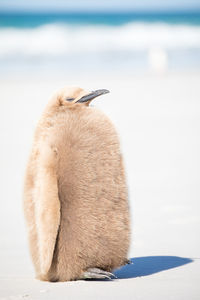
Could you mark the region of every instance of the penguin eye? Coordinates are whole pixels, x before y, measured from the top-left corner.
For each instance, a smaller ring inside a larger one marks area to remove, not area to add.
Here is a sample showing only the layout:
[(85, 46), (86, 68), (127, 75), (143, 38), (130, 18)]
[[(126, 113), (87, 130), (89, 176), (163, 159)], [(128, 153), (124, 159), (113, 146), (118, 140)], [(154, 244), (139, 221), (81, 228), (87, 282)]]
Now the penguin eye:
[(68, 97), (64, 100), (68, 101), (72, 101), (76, 98), (72, 98)]

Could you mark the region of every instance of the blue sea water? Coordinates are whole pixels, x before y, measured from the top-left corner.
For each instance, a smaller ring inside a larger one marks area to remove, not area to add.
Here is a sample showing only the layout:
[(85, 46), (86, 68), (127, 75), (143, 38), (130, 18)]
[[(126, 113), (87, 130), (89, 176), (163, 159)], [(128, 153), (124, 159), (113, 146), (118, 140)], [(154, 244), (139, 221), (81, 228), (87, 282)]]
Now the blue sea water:
[(131, 22), (158, 23), (179, 24), (196, 25), (200, 25), (200, 11), (193, 11), (187, 12), (182, 12), (127, 12), (122, 13), (118, 12), (113, 13), (109, 12), (93, 12), (95, 13), (88, 12), (80, 13), (76, 12), (72, 13), (29, 13), (0, 13), (0, 27), (6, 27), (31, 28), (43, 25), (53, 23), (63, 23), (77, 25), (97, 25), (118, 26), (126, 24)]
[(159, 69), (159, 66), (170, 69), (192, 69), (200, 68), (200, 12), (157, 12), (135, 13), (131, 12), (121, 13), (13, 13), (0, 12), (0, 56), (1, 72), (16, 70), (18, 71), (27, 70), (39, 70), (43, 69), (48, 70), (52, 68), (59, 70), (75, 70), (80, 71), (85, 69), (90, 70), (112, 70), (116, 72), (141, 69), (145, 70), (154, 67)]

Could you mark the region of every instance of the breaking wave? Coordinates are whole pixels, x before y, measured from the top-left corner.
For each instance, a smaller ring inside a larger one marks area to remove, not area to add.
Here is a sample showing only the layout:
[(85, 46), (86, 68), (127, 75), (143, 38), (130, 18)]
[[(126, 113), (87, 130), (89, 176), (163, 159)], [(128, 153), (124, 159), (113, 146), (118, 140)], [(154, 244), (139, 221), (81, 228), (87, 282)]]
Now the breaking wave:
[(111, 53), (128, 52), (147, 51), (156, 47), (161, 48), (167, 51), (180, 50), (189, 50), (193, 49), (200, 50), (200, 27), (192, 25), (177, 25), (161, 23), (154, 23), (134, 23), (118, 26), (99, 25), (91, 26), (87, 25), (83, 26), (74, 26), (60, 23), (44, 25), (36, 28), (25, 28), (21, 29), (17, 28), (0, 28), (0, 59), (44, 58), (49, 59), (74, 55), (81, 55), (101, 53)]

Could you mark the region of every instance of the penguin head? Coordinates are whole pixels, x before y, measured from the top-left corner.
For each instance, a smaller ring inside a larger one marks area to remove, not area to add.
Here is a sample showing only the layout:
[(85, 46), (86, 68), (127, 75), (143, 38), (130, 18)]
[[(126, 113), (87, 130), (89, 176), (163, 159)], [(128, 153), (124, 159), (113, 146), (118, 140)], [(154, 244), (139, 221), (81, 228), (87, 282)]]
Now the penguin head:
[(60, 105), (69, 106), (73, 106), (79, 103), (80, 104), (89, 105), (90, 102), (95, 98), (101, 95), (109, 93), (109, 91), (105, 89), (101, 89), (89, 92), (81, 88), (77, 87), (67, 87), (63, 89), (58, 93), (57, 98), (59, 101)]

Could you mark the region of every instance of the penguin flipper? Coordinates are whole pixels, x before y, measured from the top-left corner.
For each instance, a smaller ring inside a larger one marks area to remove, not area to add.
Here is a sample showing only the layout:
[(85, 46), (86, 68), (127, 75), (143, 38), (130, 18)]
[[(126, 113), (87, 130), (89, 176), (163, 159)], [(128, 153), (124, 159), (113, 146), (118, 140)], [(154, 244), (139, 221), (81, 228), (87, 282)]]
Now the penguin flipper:
[(56, 151), (46, 144), (42, 144), (40, 148), (41, 149), (38, 161), (38, 170), (36, 180), (36, 193), (35, 197), (36, 219), (37, 232), (38, 240), (38, 245), (40, 265), (40, 275), (45, 276), (49, 270), (51, 266), (54, 251), (59, 227), (60, 223), (60, 203), (58, 194), (57, 177), (56, 171), (57, 163), (56, 157), (57, 155)]

